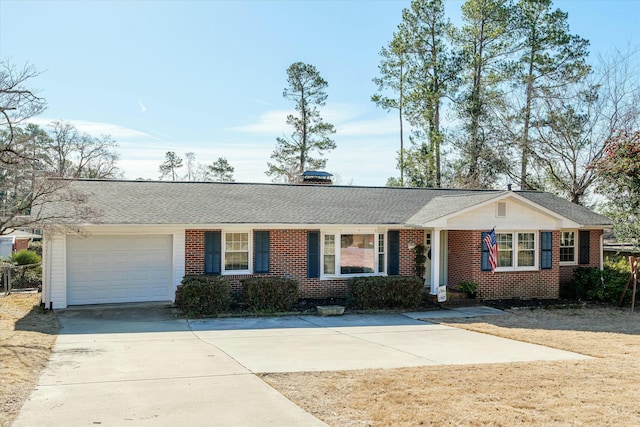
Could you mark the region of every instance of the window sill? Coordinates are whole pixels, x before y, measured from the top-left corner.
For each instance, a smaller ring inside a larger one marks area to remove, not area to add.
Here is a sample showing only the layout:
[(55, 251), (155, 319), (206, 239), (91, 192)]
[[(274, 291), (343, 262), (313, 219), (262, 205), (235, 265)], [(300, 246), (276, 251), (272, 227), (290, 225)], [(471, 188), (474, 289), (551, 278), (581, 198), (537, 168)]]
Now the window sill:
[(220, 274), (224, 276), (239, 275), (249, 275), (254, 274), (249, 270), (230, 270), (228, 271), (224, 271)]
[(357, 274), (341, 274), (325, 275), (321, 275), (320, 280), (330, 280), (349, 279), (355, 277), (365, 277), (382, 276), (386, 276), (386, 274), (384, 273), (359, 273)]
[(561, 266), (576, 266), (579, 264), (575, 261), (570, 261), (572, 262), (566, 261), (558, 263)]
[(539, 270), (538, 268), (534, 266), (535, 267), (516, 267), (518, 268), (504, 267), (496, 268), (495, 272), (499, 273), (500, 272), (513, 272), (511, 273), (518, 272), (534, 272)]

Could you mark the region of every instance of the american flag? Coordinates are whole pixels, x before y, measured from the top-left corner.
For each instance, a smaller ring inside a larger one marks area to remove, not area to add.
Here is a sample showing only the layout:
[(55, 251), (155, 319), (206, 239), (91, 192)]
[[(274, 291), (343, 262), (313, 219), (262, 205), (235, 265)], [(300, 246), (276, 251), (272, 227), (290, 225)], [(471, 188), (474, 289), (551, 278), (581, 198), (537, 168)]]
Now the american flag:
[(497, 243), (495, 231), (495, 227), (485, 236), (484, 241), (488, 249), (489, 257), (489, 264), (493, 273), (497, 266)]

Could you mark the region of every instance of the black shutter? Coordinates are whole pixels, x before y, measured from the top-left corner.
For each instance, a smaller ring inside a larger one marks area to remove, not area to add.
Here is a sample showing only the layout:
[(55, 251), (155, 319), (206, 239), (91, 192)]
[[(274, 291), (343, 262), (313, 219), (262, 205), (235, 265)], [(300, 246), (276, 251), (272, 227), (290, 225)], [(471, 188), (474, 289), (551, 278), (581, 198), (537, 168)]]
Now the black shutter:
[(320, 278), (320, 232), (316, 231), (308, 231), (307, 234), (307, 278)]
[(205, 261), (204, 274), (213, 274), (217, 275), (221, 274), (221, 231), (210, 231), (205, 233)]
[(388, 262), (387, 275), (400, 275), (400, 234), (398, 230), (393, 230), (388, 232)]
[(489, 261), (489, 250), (487, 245), (485, 241), (485, 237), (490, 233), (488, 232), (482, 232), (481, 237), (481, 271), (492, 271)]
[(270, 247), (270, 231), (254, 231), (254, 246), (255, 268), (254, 266), (255, 273), (269, 273)]
[(590, 231), (579, 231), (579, 264), (590, 264), (589, 252), (590, 254)]
[(552, 264), (553, 243), (552, 240), (552, 232), (541, 232), (541, 254), (540, 269), (551, 269), (553, 265)]

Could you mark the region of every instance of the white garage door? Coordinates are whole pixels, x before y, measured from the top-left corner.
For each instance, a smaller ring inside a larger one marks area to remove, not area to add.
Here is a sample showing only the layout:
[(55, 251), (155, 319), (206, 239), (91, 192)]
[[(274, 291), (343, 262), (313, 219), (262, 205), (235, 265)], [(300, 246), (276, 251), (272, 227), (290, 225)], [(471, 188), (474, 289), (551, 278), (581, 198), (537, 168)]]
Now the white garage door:
[(72, 305), (129, 302), (162, 301), (171, 300), (172, 252), (172, 235), (150, 235), (148, 236), (93, 236), (85, 238), (68, 238), (67, 243), (67, 304)]

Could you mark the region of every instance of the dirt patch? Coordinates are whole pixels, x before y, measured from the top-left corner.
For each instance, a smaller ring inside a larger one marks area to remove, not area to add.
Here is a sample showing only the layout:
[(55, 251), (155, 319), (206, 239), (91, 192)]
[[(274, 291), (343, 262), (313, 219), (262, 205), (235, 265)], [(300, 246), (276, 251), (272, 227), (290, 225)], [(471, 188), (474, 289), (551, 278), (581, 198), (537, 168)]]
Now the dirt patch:
[(640, 338), (640, 314), (614, 308), (586, 307), (563, 309), (529, 309), (511, 310), (507, 316), (489, 316), (482, 318), (448, 320), (448, 325), (594, 356), (592, 360), (409, 368), (403, 369), (316, 373), (268, 374), (262, 378), (296, 403), (330, 425), (343, 426), (489, 425), (508, 426), (516, 424), (557, 426), (572, 425), (640, 425)]
[(55, 315), (45, 311), (39, 307), (40, 293), (15, 293), (7, 296), (0, 296), (0, 426), (9, 426), (18, 414), (19, 410), (30, 395), (42, 370), (46, 365), (57, 337), (58, 323)]

